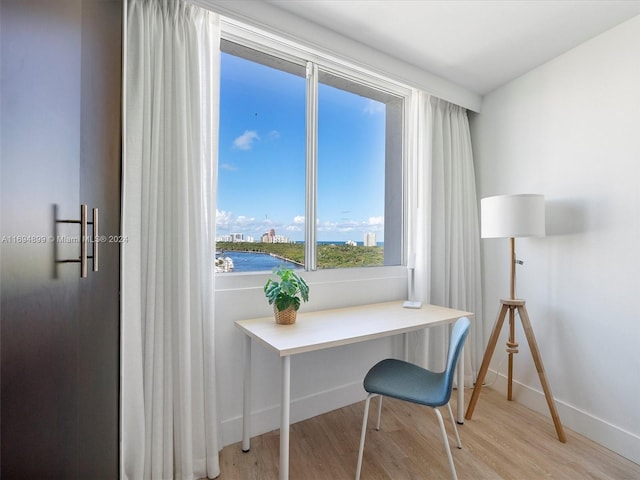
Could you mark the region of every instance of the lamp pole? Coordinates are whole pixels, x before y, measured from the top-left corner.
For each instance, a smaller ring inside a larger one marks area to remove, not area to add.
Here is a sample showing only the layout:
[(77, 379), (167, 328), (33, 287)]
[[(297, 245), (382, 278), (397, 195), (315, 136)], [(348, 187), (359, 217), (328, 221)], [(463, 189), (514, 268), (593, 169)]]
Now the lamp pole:
[(482, 238), (509, 238), (511, 254), (510, 275), (510, 299), (500, 299), (501, 307), (488, 342), (487, 347), (478, 374), (472, 395), (464, 418), (471, 420), (500, 332), (508, 313), (509, 321), (509, 337), (507, 342), (508, 364), (508, 400), (512, 400), (513, 366), (513, 354), (518, 353), (518, 344), (515, 340), (515, 314), (517, 310), (537, 370), (547, 403), (560, 442), (566, 442), (566, 438), (546, 376), (538, 346), (535, 338), (524, 300), (515, 298), (515, 270), (517, 262), (515, 255), (515, 237), (544, 236), (544, 197), (540, 195), (507, 195), (482, 198)]
[[(507, 346), (506, 350), (508, 354), (508, 375), (507, 398), (511, 402), (513, 398), (513, 391), (512, 387), (513, 379), (513, 355), (517, 353), (519, 345), (515, 339), (515, 308), (509, 308), (509, 338), (506, 344)], [(510, 299), (515, 301), (515, 270), (516, 266), (515, 247), (515, 237), (510, 237), (511, 264), (510, 269)]]

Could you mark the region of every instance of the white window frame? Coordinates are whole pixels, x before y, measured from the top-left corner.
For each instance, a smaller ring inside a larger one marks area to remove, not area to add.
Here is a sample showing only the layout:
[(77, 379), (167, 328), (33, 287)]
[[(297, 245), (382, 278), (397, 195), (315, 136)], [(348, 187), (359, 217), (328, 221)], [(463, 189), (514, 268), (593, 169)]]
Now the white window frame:
[[(323, 51), (227, 17), (221, 17), (221, 39), (306, 67), (308, 82), (313, 82), (307, 88), (317, 89), (318, 69), (343, 77), (373, 88), (384, 91), (404, 99), (402, 147), (402, 205), (401, 260), (400, 265), (357, 268), (331, 269), (316, 270), (316, 232), (315, 225), (307, 219), (315, 217), (315, 203), (307, 201), (305, 209), (305, 267), (309, 280), (318, 275), (323, 281), (333, 277), (353, 282), (359, 278), (406, 278), (407, 246), (407, 222), (409, 205), (407, 192), (408, 182), (407, 174), (408, 156), (411, 150), (409, 137), (411, 116), (410, 106), (416, 90), (332, 53)], [(265, 278), (271, 272), (247, 272), (240, 274), (216, 276), (216, 290), (260, 287)], [(312, 138), (313, 142), (307, 142), (307, 162), (312, 162), (314, 168), (307, 168), (306, 185), (306, 197), (316, 199), (314, 194), (316, 183), (317, 127), (316, 119), (307, 118), (307, 139)], [(317, 101), (317, 95), (307, 95), (307, 102)], [(307, 115), (318, 109), (314, 108), (307, 108)]]

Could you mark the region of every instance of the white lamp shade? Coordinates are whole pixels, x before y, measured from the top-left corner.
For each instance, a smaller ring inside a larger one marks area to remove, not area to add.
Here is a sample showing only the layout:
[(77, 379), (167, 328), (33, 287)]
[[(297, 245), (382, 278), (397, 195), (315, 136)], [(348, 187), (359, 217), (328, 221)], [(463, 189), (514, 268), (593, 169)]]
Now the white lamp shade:
[(483, 198), (481, 202), (481, 238), (503, 238), (535, 236), (545, 236), (545, 209), (544, 196), (536, 194), (517, 194), (515, 195), (502, 195)]

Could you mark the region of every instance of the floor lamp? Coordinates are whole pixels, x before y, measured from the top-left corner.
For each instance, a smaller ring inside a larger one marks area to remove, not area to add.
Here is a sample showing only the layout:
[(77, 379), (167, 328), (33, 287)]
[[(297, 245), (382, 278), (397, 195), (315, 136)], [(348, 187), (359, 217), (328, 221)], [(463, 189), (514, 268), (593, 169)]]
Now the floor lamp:
[(566, 438), (547, 379), (540, 354), (525, 305), (525, 300), (515, 298), (515, 270), (517, 261), (515, 257), (515, 237), (545, 236), (545, 216), (544, 195), (522, 194), (520, 195), (504, 195), (488, 197), (481, 200), (481, 238), (509, 238), (511, 254), (510, 297), (500, 301), (501, 307), (487, 346), (472, 395), (465, 415), (465, 419), (471, 419), (476, 404), (505, 318), (508, 312), (509, 320), (509, 338), (507, 343), (508, 361), (508, 400), (512, 400), (513, 355), (518, 352), (518, 344), (515, 339), (515, 312), (517, 311), (523, 327), (558, 437), (561, 442), (566, 443)]

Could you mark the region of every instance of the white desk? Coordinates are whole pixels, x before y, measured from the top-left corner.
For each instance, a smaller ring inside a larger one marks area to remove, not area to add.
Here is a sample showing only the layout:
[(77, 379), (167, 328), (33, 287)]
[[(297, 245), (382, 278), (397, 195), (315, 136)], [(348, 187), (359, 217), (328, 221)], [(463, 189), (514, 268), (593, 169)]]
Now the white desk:
[[(462, 317), (473, 317), (472, 313), (431, 305), (423, 305), (421, 309), (408, 309), (402, 307), (402, 301), (391, 302), (311, 312), (298, 313), (297, 322), (292, 325), (277, 325), (273, 316), (234, 322), (245, 335), (245, 352), (243, 414), (243, 434), (242, 449), (247, 452), (250, 447), (251, 351), (252, 339), (281, 356), (282, 381), (279, 480), (288, 480), (289, 460), (290, 391), (290, 359), (292, 355), (370, 340), (400, 334), (404, 334), (433, 326), (451, 323)], [(463, 423), (464, 415), (464, 388), (458, 388), (457, 414), (459, 423)], [(464, 385), (464, 362), (458, 362), (458, 385)]]

